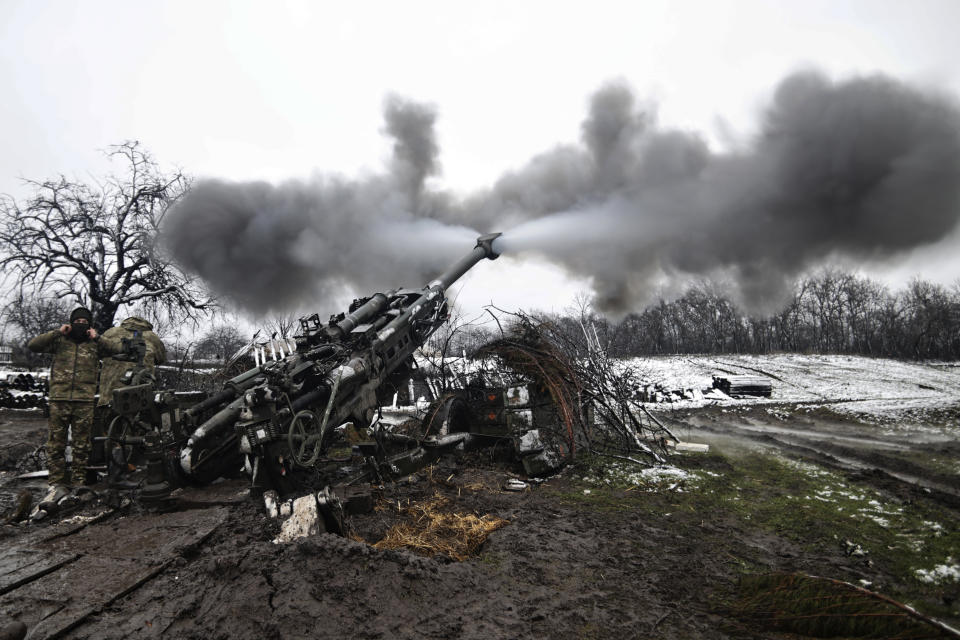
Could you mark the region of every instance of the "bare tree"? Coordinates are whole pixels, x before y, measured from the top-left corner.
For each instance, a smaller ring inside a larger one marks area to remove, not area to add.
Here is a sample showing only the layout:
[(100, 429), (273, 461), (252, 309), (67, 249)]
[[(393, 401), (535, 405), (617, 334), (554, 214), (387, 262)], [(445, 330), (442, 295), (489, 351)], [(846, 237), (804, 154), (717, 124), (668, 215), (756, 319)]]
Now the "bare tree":
[(176, 319), (196, 319), (215, 306), (214, 299), (165, 255), (155, 240), (167, 210), (182, 197), (190, 184), (183, 172), (164, 173), (147, 151), (133, 141), (111, 147), (107, 153), (111, 159), (123, 164), (123, 171), (91, 185), (63, 178), (41, 181), (27, 180), (35, 194), (22, 203), (6, 195), (0, 199), (0, 247), (3, 253), (0, 265), (17, 276), (18, 293), (54, 295), (90, 305), (94, 315), (94, 325), (101, 329), (111, 326), (118, 309), (125, 305), (145, 305), (164, 312)]
[(59, 298), (39, 298), (26, 296), (21, 292), (4, 307), (2, 314), (5, 330), (12, 327), (14, 335), (8, 337), (14, 349), (14, 360), (29, 366), (37, 366), (50, 363), (47, 354), (36, 354), (26, 348), (26, 342), (40, 334), (51, 330), (67, 321), (70, 308), (66, 302)]
[(276, 313), (264, 319), (263, 328), (266, 334), (265, 338), (279, 338), (283, 339), (287, 338), (291, 338), (295, 336), (300, 327), (299, 320), (300, 316), (295, 313)]
[(194, 346), (194, 354), (198, 357), (225, 361), (231, 357), (248, 342), (241, 335), (235, 326), (227, 324), (221, 324), (214, 327), (196, 342)]
[(902, 296), (903, 304), (907, 314), (904, 330), (912, 356), (919, 359), (932, 358), (942, 358), (949, 353), (949, 346), (952, 336), (956, 331), (956, 327), (951, 326), (952, 306), (948, 290), (944, 287), (915, 277), (908, 284)]
[(42, 298), (28, 297), (21, 294), (10, 301), (4, 309), (3, 316), (5, 322), (15, 327), (21, 335), (29, 339), (39, 334), (56, 328), (65, 322), (70, 311), (69, 305), (60, 298)]
[[(489, 340), (490, 332), (484, 326), (484, 315), (480, 315), (469, 319), (464, 317), (460, 310), (455, 308), (452, 312), (449, 320), (430, 336), (424, 346), (419, 349), (418, 354), (425, 362), (433, 374), (432, 378), (436, 385), (436, 396), (449, 390), (452, 381), (464, 372), (464, 361), (469, 354)], [(463, 378), (458, 383), (464, 383)]]

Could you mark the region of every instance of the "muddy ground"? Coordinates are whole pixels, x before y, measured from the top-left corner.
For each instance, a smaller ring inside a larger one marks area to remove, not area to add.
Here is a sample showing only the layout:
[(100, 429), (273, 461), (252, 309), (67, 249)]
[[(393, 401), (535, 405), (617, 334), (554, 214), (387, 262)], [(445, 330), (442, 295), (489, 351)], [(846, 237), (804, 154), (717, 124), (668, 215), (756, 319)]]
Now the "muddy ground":
[[(711, 453), (676, 455), (672, 461), (691, 475), (669, 483), (608, 474), (605, 460), (592, 459), (522, 493), (503, 491), (506, 479), (523, 476), (520, 469), (480, 454), (446, 459), (407, 482), (376, 492), (377, 510), (349, 519), (353, 540), (322, 533), (287, 544), (273, 544), (280, 525), (265, 516), (260, 504), (244, 497), (243, 481), (227, 481), (184, 497), (181, 508), (165, 513), (144, 512), (135, 505), (114, 511), (93, 502), (64, 521), (3, 525), (0, 559), (0, 624), (22, 620), (32, 637), (111, 638), (142, 637), (211, 638), (745, 638), (790, 637), (743, 608), (743, 577), (795, 571), (853, 582), (911, 604), (953, 626), (960, 625), (957, 583), (923, 585), (901, 559), (927, 560), (921, 551), (897, 550), (898, 531), (873, 529), (874, 521), (830, 523), (828, 512), (775, 506), (811, 493), (810, 467), (823, 468), (831, 479), (924, 521), (937, 517), (938, 539), (919, 543), (933, 559), (959, 552), (960, 447), (937, 427), (957, 419), (956, 409), (931, 418), (934, 437), (918, 439), (824, 409), (798, 411), (768, 406), (727, 410), (714, 408), (664, 415), (685, 438), (711, 444)], [(393, 525), (407, 517), (406, 506), (446, 495), (452, 511), (507, 519), (466, 562), (370, 547)], [(12, 466), (42, 440), (44, 423), (39, 414), (2, 412), (0, 416), (0, 506), (8, 510), (24, 488), (40, 493), (43, 481), (13, 479)], [(805, 475), (791, 476), (792, 460), (802, 460)]]

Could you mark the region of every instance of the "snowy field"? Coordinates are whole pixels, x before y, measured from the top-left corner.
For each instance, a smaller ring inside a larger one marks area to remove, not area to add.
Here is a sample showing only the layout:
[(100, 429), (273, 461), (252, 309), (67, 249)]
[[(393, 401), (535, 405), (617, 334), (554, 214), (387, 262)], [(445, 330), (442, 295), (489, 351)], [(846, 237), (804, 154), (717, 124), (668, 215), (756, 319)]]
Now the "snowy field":
[(638, 358), (628, 361), (643, 382), (657, 384), (667, 389), (709, 389), (714, 375), (761, 375), (770, 378), (773, 385), (772, 398), (727, 398), (719, 394), (710, 394), (703, 400), (681, 400), (672, 404), (678, 409), (713, 404), (726, 405), (770, 403), (808, 405), (831, 404), (836, 411), (878, 416), (901, 415), (914, 411), (926, 411), (960, 407), (960, 363), (923, 363), (855, 356), (783, 354), (768, 355), (672, 356)]

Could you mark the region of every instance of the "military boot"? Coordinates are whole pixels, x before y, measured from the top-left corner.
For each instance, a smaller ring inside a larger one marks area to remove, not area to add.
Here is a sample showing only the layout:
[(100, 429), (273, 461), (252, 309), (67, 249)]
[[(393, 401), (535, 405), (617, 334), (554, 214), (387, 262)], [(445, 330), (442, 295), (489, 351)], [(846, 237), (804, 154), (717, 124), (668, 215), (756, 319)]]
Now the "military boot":
[(63, 485), (54, 485), (49, 488), (48, 492), (41, 502), (37, 505), (39, 509), (47, 512), (54, 510), (62, 499), (70, 495), (70, 489)]

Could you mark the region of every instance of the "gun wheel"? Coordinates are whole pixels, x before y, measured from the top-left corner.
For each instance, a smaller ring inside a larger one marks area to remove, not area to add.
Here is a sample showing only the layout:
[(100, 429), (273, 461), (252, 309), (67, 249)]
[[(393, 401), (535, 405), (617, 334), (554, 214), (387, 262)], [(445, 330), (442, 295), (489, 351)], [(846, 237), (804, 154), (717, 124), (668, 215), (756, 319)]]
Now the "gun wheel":
[(422, 422), (423, 438), (429, 435), (440, 436), (461, 432), (466, 432), (470, 430), (471, 416), (468, 403), (458, 394), (447, 394), (434, 401), (430, 406)]
[(118, 474), (129, 471), (129, 466), (138, 453), (136, 445), (122, 443), (125, 438), (136, 435), (134, 423), (126, 416), (118, 415), (111, 421), (106, 434), (105, 451), (106, 462), (108, 466), (108, 477), (113, 477), (114, 473)]
[(316, 414), (308, 410), (302, 410), (296, 414), (291, 421), (288, 431), (288, 444), (291, 457), (296, 464), (302, 467), (310, 467), (319, 460), (323, 447), (323, 433), (320, 428), (320, 422)]

